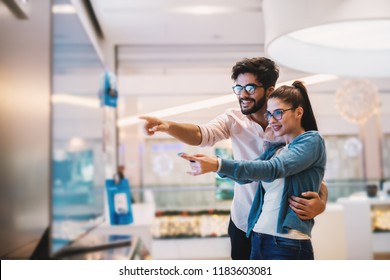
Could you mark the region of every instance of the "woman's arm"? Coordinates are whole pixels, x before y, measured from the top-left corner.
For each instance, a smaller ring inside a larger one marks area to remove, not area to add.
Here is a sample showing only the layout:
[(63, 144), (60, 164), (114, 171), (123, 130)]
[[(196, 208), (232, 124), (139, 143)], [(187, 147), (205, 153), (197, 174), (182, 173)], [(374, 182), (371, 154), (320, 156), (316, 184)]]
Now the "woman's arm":
[(300, 135), (290, 144), (288, 149), (279, 155), (268, 160), (242, 161), (226, 160), (222, 158), (222, 165), (218, 172), (232, 177), (236, 179), (247, 179), (255, 181), (261, 180), (266, 181), (272, 181), (277, 178), (281, 178), (293, 175), (301, 172), (313, 165), (318, 161), (324, 161), (320, 164), (325, 164), (326, 157), (325, 152), (325, 145), (323, 139), (318, 133), (312, 132), (307, 132)]
[(199, 175), (211, 172), (216, 172), (228, 176), (229, 178), (241, 181), (244, 180), (257, 181), (261, 180), (266, 181), (272, 181), (277, 178), (286, 177), (300, 172), (310, 167), (317, 161), (321, 160), (325, 161), (325, 145), (323, 139), (318, 133), (311, 131), (300, 135), (289, 146), (288, 150), (279, 155), (268, 160), (231, 160), (221, 159), (221, 166), (219, 167), (217, 157), (213, 156), (208, 156), (203, 154), (189, 155), (182, 155), (182, 157), (188, 160), (192, 160), (197, 162), (199, 167), (188, 174)]

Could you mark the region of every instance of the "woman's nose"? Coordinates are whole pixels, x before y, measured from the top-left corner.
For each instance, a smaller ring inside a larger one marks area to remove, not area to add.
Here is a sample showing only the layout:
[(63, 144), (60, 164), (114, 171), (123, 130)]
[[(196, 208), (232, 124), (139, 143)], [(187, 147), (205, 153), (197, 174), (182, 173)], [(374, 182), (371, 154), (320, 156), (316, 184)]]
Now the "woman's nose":
[(278, 122), (273, 115), (272, 115), (269, 120), (268, 123), (271, 124), (277, 122)]

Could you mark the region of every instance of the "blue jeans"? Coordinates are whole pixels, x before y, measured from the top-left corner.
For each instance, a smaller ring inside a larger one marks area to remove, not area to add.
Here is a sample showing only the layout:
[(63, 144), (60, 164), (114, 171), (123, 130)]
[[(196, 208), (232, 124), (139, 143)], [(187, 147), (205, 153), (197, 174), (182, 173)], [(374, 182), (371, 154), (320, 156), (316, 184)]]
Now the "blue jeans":
[(314, 255), (311, 240), (299, 240), (270, 235), (266, 234), (258, 233), (252, 231), (251, 236), (251, 252), (250, 259), (253, 260), (314, 260)]
[(228, 229), (228, 233), (230, 238), (231, 244), (231, 256), (232, 260), (249, 260), (251, 247), (251, 239), (246, 237), (246, 233), (235, 226), (235, 225), (230, 218)]

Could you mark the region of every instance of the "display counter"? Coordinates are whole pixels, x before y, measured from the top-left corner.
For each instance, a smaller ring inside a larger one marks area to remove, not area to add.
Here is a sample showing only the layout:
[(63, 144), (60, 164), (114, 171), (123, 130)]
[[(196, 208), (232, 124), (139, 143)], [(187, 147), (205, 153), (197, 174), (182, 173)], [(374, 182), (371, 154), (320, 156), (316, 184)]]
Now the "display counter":
[(151, 249), (152, 239), (151, 229), (154, 223), (155, 211), (155, 205), (152, 201), (151, 203), (136, 203), (132, 204), (132, 209), (134, 222), (132, 224), (124, 225), (111, 225), (107, 223), (100, 226), (93, 231), (97, 233), (107, 234), (111, 234), (124, 235), (129, 234), (141, 237), (143, 243), (149, 251)]
[(319, 215), (315, 217), (315, 224), (312, 231), (312, 241), (314, 252), (314, 258), (317, 260), (346, 260), (346, 242), (345, 223), (344, 210), (341, 204), (337, 203), (328, 202), (325, 211)]
[(96, 260), (100, 259), (104, 260), (117, 259), (151, 259), (150, 252), (152, 245), (152, 240), (151, 229), (154, 222), (155, 211), (155, 207), (154, 203), (132, 203), (133, 220), (133, 224), (123, 225), (111, 225), (107, 222), (100, 225), (72, 244), (65, 255), (61, 256), (61, 259), (92, 259)]
[[(64, 260), (142, 260), (151, 259), (150, 254), (139, 237), (135, 236), (127, 236), (94, 234), (91, 236), (87, 236), (79, 243), (75, 243), (74, 250), (69, 250), (68, 253), (58, 258)], [(102, 239), (107, 239), (106, 245), (93, 246), (93, 242), (102, 242)], [(87, 240), (93, 239), (92, 243), (86, 244)]]
[(199, 238), (187, 238), (157, 239), (153, 239), (151, 255), (153, 259), (158, 260), (194, 260), (198, 259), (203, 260), (210, 260), (214, 259), (217, 260), (230, 259), (230, 239), (227, 237), (203, 237)]
[(230, 215), (230, 211), (226, 210), (208, 209), (209, 210), (187, 211), (157, 211), (152, 232), (153, 237), (152, 246), (152, 255), (154, 259), (226, 259), (230, 258), (230, 243), (227, 232)]
[(365, 260), (374, 259), (375, 254), (390, 254), (390, 196), (384, 192), (379, 192), (377, 196), (369, 198), (365, 192), (358, 192), (346, 198), (339, 198), (338, 202), (343, 206), (345, 218), (346, 241), (347, 255), (347, 259), (358, 259)]
[(230, 259), (230, 241), (227, 236), (227, 232), (230, 213), (231, 200), (226, 198), (224, 194), (232, 191), (232, 188), (211, 186), (178, 186), (167, 188), (153, 188), (151, 198), (147, 199), (156, 203), (156, 209), (151, 234), (152, 238), (150, 251), (153, 259), (182, 259), (186, 260), (197, 259)]
[[(157, 209), (152, 198), (150, 203), (134, 203), (132, 207), (134, 222), (128, 225), (114, 225), (104, 224), (93, 230), (95, 234), (108, 234), (120, 236), (131, 234), (139, 237), (145, 247), (150, 253), (150, 258), (155, 259), (230, 259), (230, 241), (227, 235), (227, 231), (230, 211), (226, 210), (225, 206), (220, 209), (208, 209), (202, 206), (200, 207), (188, 206), (180, 210), (172, 205), (175, 210)], [(228, 206), (230, 202), (224, 202)]]

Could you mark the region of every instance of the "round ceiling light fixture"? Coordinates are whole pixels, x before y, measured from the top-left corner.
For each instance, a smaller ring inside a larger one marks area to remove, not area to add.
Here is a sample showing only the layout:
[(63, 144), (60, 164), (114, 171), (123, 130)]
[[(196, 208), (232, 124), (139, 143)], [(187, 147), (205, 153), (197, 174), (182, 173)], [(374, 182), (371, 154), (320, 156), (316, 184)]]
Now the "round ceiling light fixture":
[(347, 77), (373, 78), (390, 77), (390, 27), (390, 1), (384, 0), (319, 0), (315, 1), (303, 0), (263, 0), (263, 6), (265, 29), (265, 53), (279, 64), (294, 69), (310, 73), (316, 73), (329, 74)]
[(378, 114), (380, 107), (380, 100), (378, 90), (374, 84), (367, 80), (349, 80), (342, 86), (337, 90), (335, 97), (335, 102), (336, 108), (339, 112), (343, 118), (350, 122), (362, 125), (366, 123), (372, 116)]

